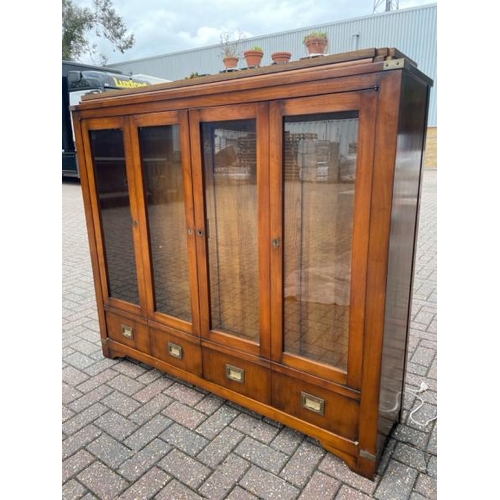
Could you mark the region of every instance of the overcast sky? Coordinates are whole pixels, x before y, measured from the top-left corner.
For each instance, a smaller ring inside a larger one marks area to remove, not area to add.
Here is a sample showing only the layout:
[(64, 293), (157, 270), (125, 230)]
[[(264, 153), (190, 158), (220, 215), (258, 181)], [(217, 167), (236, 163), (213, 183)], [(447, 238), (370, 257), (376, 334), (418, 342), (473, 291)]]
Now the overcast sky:
[[(110, 43), (102, 42), (99, 50), (108, 57), (108, 63), (127, 61), (220, 43), (221, 32), (241, 33), (247, 38), (365, 16), (372, 14), (375, 3), (380, 4), (379, 11), (384, 11), (386, 0), (213, 0), (113, 0), (114, 9), (122, 18), (129, 32), (134, 33), (136, 42), (133, 48), (122, 54), (114, 52)], [(399, 10), (437, 2), (437, 0), (399, 0)], [(73, 0), (74, 4), (80, 6), (91, 6), (91, 0)], [(82, 58), (82, 62), (97, 63), (87, 58)]]

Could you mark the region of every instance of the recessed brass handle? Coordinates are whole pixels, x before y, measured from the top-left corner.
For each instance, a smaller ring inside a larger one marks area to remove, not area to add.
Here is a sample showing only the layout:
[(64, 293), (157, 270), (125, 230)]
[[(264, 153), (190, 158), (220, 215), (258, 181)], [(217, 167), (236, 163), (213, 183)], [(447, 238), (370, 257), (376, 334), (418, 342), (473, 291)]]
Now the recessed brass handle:
[(244, 369), (239, 368), (229, 364), (225, 364), (226, 370), (226, 377), (231, 380), (235, 381), (239, 383), (244, 383), (245, 377), (245, 373)]
[(133, 327), (126, 325), (122, 324), (121, 327), (121, 332), (123, 336), (129, 339), (133, 339), (134, 337), (134, 331)]
[(320, 415), (324, 415), (325, 407), (325, 400), (307, 393), (302, 391), (301, 394), (301, 404), (304, 408)]
[(168, 342), (168, 351), (169, 355), (173, 357), (178, 359), (182, 359), (183, 357), (183, 350), (182, 346), (175, 344), (171, 342)]

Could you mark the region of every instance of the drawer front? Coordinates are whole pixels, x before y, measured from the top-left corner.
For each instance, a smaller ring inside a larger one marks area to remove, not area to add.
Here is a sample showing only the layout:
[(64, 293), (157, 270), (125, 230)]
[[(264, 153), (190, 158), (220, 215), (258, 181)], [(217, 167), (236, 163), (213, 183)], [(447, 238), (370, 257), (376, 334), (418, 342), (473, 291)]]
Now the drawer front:
[(253, 362), (241, 359), (237, 357), (215, 351), (208, 348), (203, 348), (203, 366), (204, 378), (233, 391), (244, 395), (261, 402), (270, 403), (271, 400), (270, 369)]
[(359, 417), (359, 403), (352, 399), (335, 393), (325, 388), (301, 381), (299, 378), (273, 372), (272, 377), (272, 403), (276, 408), (294, 416), (344, 437), (353, 440), (357, 440)]
[(106, 312), (106, 320), (108, 337), (115, 341), (145, 353), (150, 353), (149, 330), (147, 324), (128, 317), (117, 315), (113, 313)]
[(200, 345), (193, 341), (188, 340), (181, 334), (177, 334), (173, 331), (166, 331), (150, 328), (151, 342), (151, 350), (153, 357), (198, 376), (202, 376), (202, 358)]

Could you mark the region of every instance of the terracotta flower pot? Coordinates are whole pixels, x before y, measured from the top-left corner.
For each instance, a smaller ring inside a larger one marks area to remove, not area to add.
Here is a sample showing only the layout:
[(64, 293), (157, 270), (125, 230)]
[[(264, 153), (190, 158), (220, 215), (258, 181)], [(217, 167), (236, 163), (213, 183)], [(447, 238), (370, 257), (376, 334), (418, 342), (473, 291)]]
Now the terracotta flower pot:
[(223, 59), (226, 69), (233, 69), (237, 67), (239, 58), (237, 57), (229, 56), (231, 57), (226, 57)]
[(271, 57), (274, 63), (279, 64), (287, 63), (290, 59), (292, 54), (289, 52), (275, 52), (271, 54)]
[(315, 37), (308, 39), (305, 43), (306, 47), (310, 55), (323, 54), (325, 53), (328, 44), (328, 40), (321, 38), (316, 38)]
[(250, 69), (252, 67), (256, 67), (260, 66), (261, 61), (263, 57), (263, 53), (262, 51), (252, 50), (247, 50), (244, 52), (244, 56), (246, 60), (247, 65)]

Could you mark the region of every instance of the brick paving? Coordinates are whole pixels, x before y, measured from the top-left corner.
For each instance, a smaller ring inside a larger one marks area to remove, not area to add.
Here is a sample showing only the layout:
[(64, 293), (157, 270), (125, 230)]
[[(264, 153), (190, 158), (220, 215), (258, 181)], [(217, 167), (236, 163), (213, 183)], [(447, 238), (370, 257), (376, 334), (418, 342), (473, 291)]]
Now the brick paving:
[[(406, 387), (402, 422), (395, 430), (388, 443), (375, 481), (370, 481), (350, 471), (340, 459), (325, 451), (313, 440), (295, 431), (131, 359), (110, 360), (102, 357), (93, 282), (80, 185), (72, 180), (62, 180), (63, 271), (62, 296), (62, 401), (63, 405), (62, 482), (62, 500), (226, 499), (231, 500), (269, 499), (334, 500), (417, 500), (437, 498), (437, 383), (437, 288), (436, 280), (437, 170), (427, 169), (424, 174)], [(429, 389), (419, 394), (425, 403), (416, 411), (421, 403), (415, 393), (424, 382)]]

